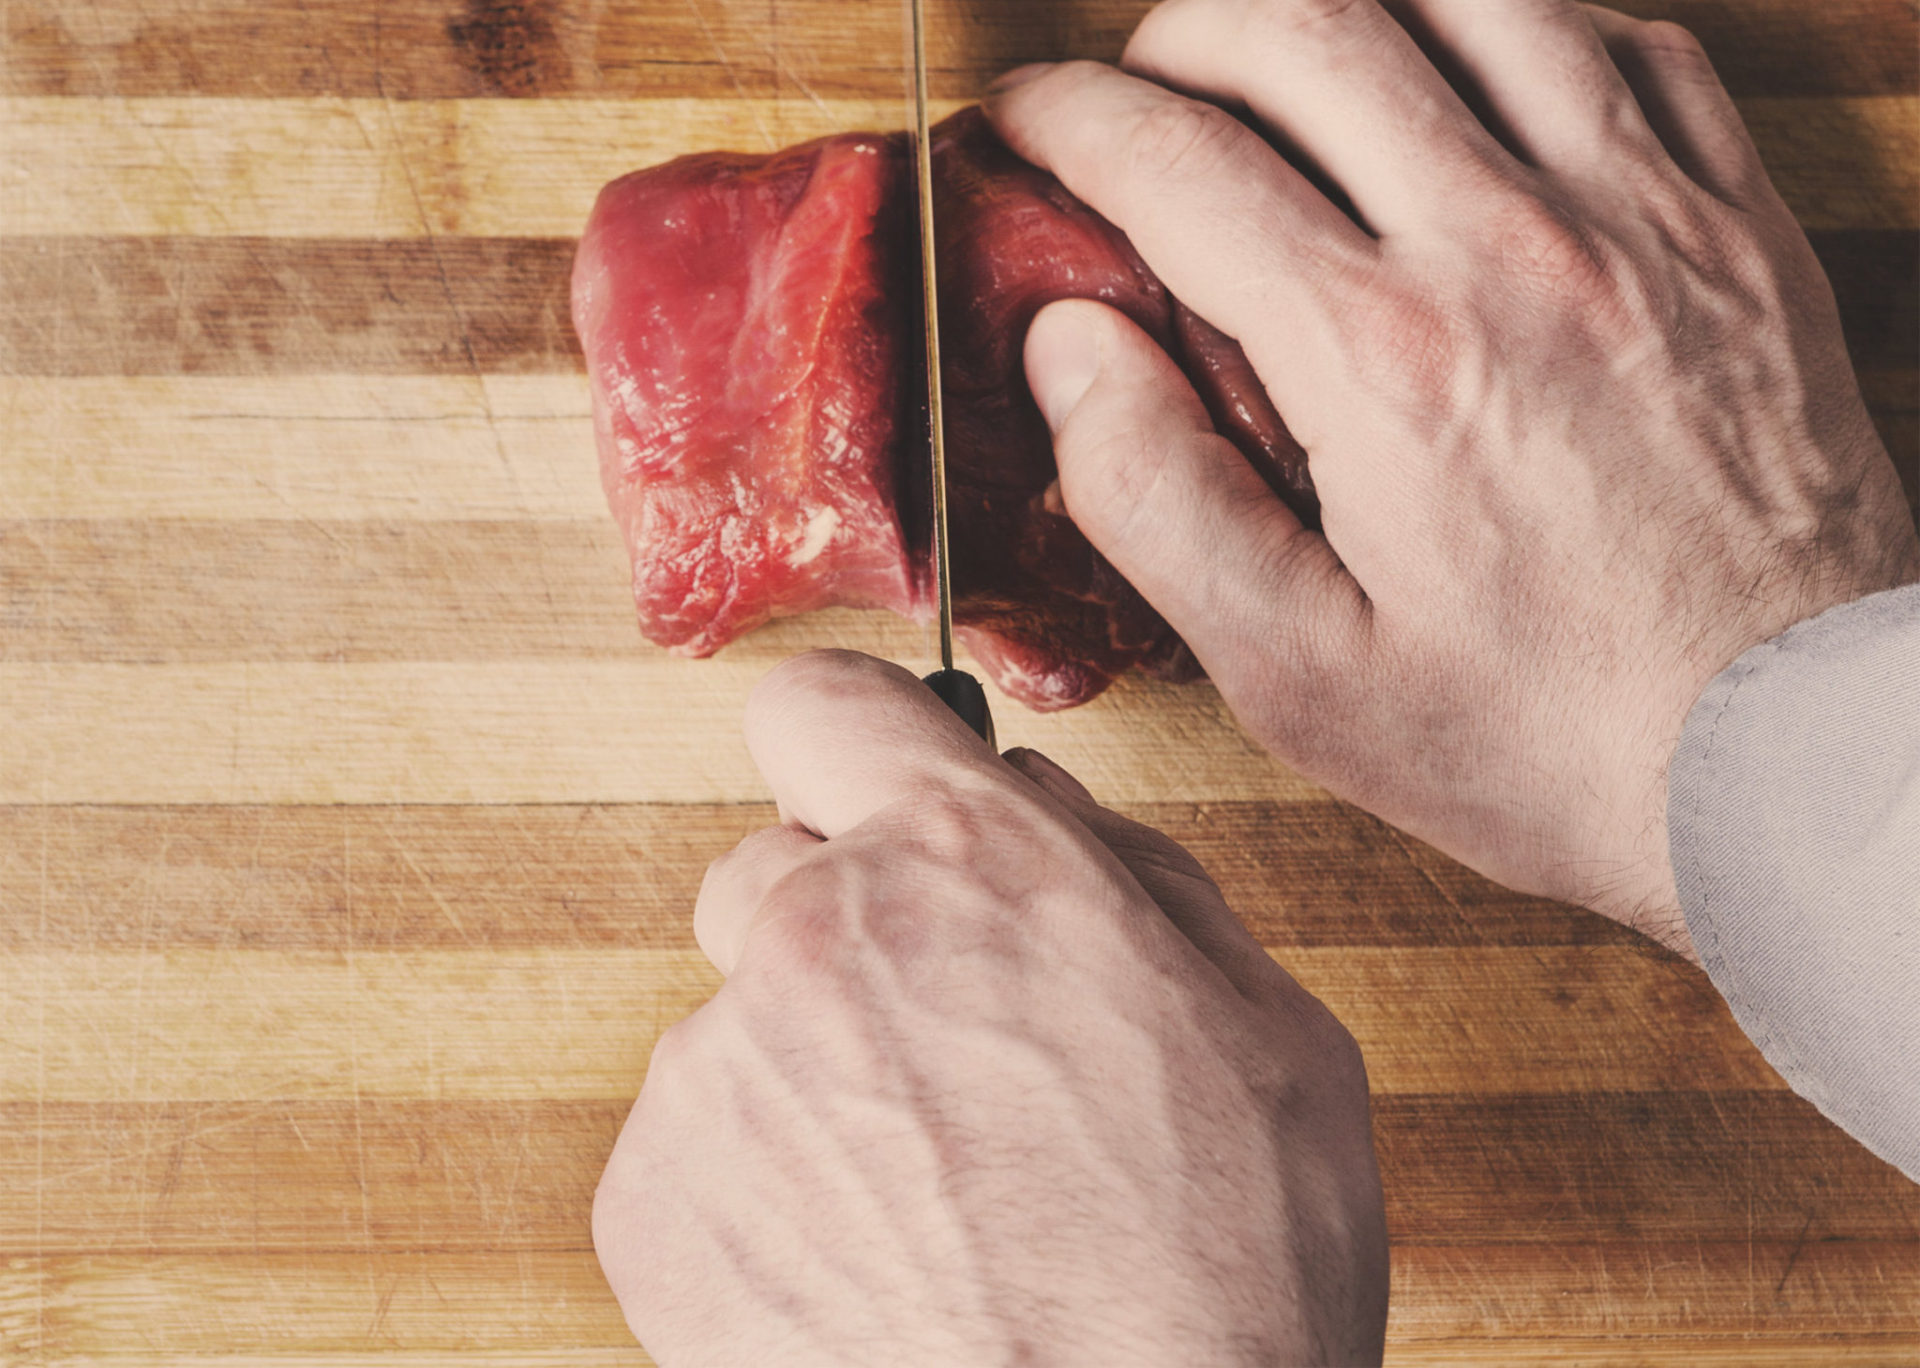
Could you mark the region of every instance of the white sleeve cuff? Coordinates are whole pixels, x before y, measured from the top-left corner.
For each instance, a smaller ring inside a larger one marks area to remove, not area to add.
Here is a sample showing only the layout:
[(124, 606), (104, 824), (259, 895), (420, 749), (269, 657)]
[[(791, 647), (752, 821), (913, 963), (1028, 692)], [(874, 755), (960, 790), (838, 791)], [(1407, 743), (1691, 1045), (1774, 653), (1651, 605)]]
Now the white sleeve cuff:
[(1748, 651), (1711, 681), (1687, 718), (1669, 773), (1668, 836), (1681, 906), (1704, 967), (1745, 1031), (1787, 1083), (1874, 1152), (1920, 1182), (1920, 585), (1911, 585), (1831, 609)]

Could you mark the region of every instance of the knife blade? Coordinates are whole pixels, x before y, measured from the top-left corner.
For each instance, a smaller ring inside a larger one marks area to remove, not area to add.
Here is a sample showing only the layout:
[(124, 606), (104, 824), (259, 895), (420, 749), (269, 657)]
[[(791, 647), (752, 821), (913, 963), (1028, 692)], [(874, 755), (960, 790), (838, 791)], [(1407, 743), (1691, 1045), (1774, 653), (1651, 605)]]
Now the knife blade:
[(926, 0), (908, 0), (913, 75), (913, 126), (911, 132), (917, 192), (923, 305), (925, 374), (932, 515), (931, 555), (933, 563), (941, 668), (924, 678), (936, 695), (992, 747), (995, 743), (994, 727), (985, 692), (978, 679), (954, 666), (951, 567), (938, 306), (937, 275), (926, 40)]

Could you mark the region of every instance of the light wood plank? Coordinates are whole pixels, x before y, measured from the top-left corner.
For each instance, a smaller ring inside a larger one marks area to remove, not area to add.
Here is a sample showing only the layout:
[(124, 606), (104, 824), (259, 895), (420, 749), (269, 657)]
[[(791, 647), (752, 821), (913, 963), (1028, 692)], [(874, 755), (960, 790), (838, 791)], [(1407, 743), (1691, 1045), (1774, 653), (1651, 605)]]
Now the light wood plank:
[[(21, 913), (0, 919), (0, 947), (90, 949), (180, 946), (340, 950), (347, 946), (417, 949), (470, 946), (620, 946), (692, 949), (690, 910), (707, 863), (752, 831), (777, 820), (771, 804), (439, 806), (0, 807), (0, 905)], [(1126, 813), (1175, 837), (1201, 860), (1255, 935), (1269, 946), (1640, 944), (1637, 935), (1595, 914), (1505, 890), (1350, 806), (1317, 800), (1125, 804)]]
[[(563, 236), (578, 233), (602, 184), (630, 170), (692, 151), (726, 148), (763, 152), (833, 131), (900, 126), (898, 100), (380, 101), (376, 100), (80, 99), (13, 97), (0, 101), (0, 175), (13, 185), (0, 232), (50, 236), (153, 235), (318, 237)], [(1901, 95), (1820, 100), (1750, 97), (1740, 105), (1778, 187), (1808, 228), (1898, 229), (1920, 227), (1920, 97)], [(961, 105), (945, 100), (936, 117)]]
[(199, 1353), (206, 1354), (324, 1353), (343, 1348), (367, 1352), (400, 1349), (452, 1352), (530, 1350), (576, 1347), (633, 1352), (634, 1344), (590, 1250), (504, 1257), (486, 1255), (160, 1258), (132, 1256), (13, 1261), (0, 1275), (0, 1326), (0, 1352), (34, 1350), (59, 1354)]
[[(0, 523), (0, 598), (12, 610), (3, 655), (9, 660), (153, 664), (237, 661), (470, 661), (644, 658), (661, 654), (638, 631), (630, 589), (630, 559), (610, 516), (581, 521), (496, 519), (483, 522), (76, 520)], [(796, 618), (781, 632), (749, 634), (727, 652), (736, 665), (769, 665), (793, 652), (793, 641), (818, 642), (836, 633), (831, 624)], [(922, 629), (891, 614), (840, 613), (867, 648), (918, 650)]]
[[(85, 99), (18, 97), (0, 100), (0, 174), (12, 187), (0, 230), (13, 235), (148, 235), (333, 237), (564, 236), (578, 233), (602, 184), (628, 171), (690, 152), (724, 148), (764, 153), (834, 131), (900, 127), (904, 112), (899, 97), (880, 100), (799, 101), (715, 99), (542, 102), (497, 101), (239, 100), (217, 98)], [(935, 117), (960, 106), (948, 100)]]
[[(782, 0), (779, 5), (610, 6), (585, 0), (477, 4), (458, 0), (384, 0), (380, 7), (276, 0), (98, 0), (79, 7), (57, 0), (10, 0), (14, 40), (0, 84), (4, 93), (72, 95), (380, 95), (408, 99), (486, 95), (552, 98), (586, 95), (788, 96), (893, 95), (899, 88), (900, 17), (892, 5), (840, 0)], [(1687, 24), (1703, 39), (1725, 83), (1739, 94), (1911, 94), (1917, 81), (1912, 56), (1919, 37), (1912, 6), (1893, 0), (1621, 0), (1618, 9)], [(963, 7), (936, 6), (929, 15), (931, 74), (936, 94), (976, 95), (990, 75), (1020, 62), (1073, 57), (1113, 60), (1152, 0), (1086, 0), (1038, 6), (1027, 0), (972, 0)]]
[[(589, 1253), (534, 1255), (23, 1259), (0, 1271), (0, 1307), (11, 1313), (0, 1349), (91, 1355), (466, 1353), (631, 1349), (632, 1341)], [(1696, 1341), (1724, 1355), (1743, 1338), (1762, 1362), (1781, 1362), (1791, 1349), (1820, 1355), (1827, 1346), (1878, 1349), (1887, 1364), (1919, 1341), (1903, 1308), (1888, 1304), (1887, 1272), (1904, 1251), (1870, 1246), (1716, 1246), (1572, 1249), (1550, 1246), (1455, 1251), (1395, 1250), (1393, 1268), (1397, 1298), (1389, 1328), (1389, 1362), (1444, 1351), (1430, 1342), (1441, 1333), (1498, 1361), (1517, 1361), (1506, 1346), (1560, 1342), (1550, 1362), (1688, 1361)], [(1766, 1276), (1792, 1256), (1794, 1276), (1772, 1297)]]
[[(111, 519), (448, 521), (511, 518), (524, 523), (601, 520), (608, 515), (599, 482), (584, 377), (568, 373), (524, 376), (369, 375), (48, 377), (0, 375), (0, 448), (6, 452), (6, 480), (0, 483), (0, 519)], [(1880, 371), (1861, 377), (1877, 417), (1899, 437), (1914, 420), (1920, 381), (1912, 371)]]
[[(1743, 1336), (1657, 1336), (1539, 1339), (1507, 1337), (1450, 1341), (1388, 1341), (1388, 1366), (1519, 1363), (1589, 1368), (1662, 1368), (1682, 1360), (1692, 1368), (1806, 1368), (1810, 1365), (1845, 1364), (1879, 1368), (1904, 1368), (1920, 1357), (1920, 1339), (1904, 1336), (1771, 1335), (1763, 1339)], [(44, 1368), (95, 1368), (99, 1365), (137, 1364), (142, 1368), (486, 1368), (494, 1364), (517, 1368), (646, 1368), (654, 1362), (639, 1349), (584, 1348), (546, 1351), (332, 1351), (324, 1353), (154, 1354), (147, 1351), (95, 1352), (76, 1359), (60, 1354), (33, 1360)]]
[(144, 1368), (487, 1368), (495, 1364), (507, 1368), (652, 1368), (654, 1361), (636, 1344), (625, 1348), (595, 1347), (549, 1349), (531, 1348), (499, 1350), (418, 1351), (404, 1348), (332, 1350), (318, 1353), (267, 1351), (263, 1352), (155, 1353), (144, 1349), (92, 1351), (76, 1358), (60, 1352), (31, 1359), (36, 1368), (101, 1368), (105, 1365), (129, 1364)]
[(0, 449), (6, 452), (6, 475), (0, 482), (0, 519), (399, 520), (514, 519), (521, 522), (606, 520), (584, 376), (419, 376), (309, 375), (267, 378), (190, 376), (91, 378), (0, 377)]
[[(0, 743), (0, 803), (364, 803), (713, 802), (763, 801), (768, 795), (738, 736), (745, 701), (768, 664), (721, 655), (701, 662), (650, 652), (631, 660), (504, 661), (485, 664), (0, 665), (0, 715), (16, 722)], [(1323, 792), (1270, 757), (1240, 731), (1210, 685), (1177, 686), (1129, 677), (1087, 706), (1041, 717), (1004, 700), (995, 712), (1002, 746), (1031, 745), (1057, 758), (1109, 801), (1304, 800)], [(928, 633), (916, 654), (896, 656), (913, 669), (931, 669), (933, 644)]]
[[(311, 952), (188, 949), (19, 953), (0, 963), (0, 1011), (12, 1025), (0, 1042), (0, 1099), (80, 1102), (385, 1097), (444, 1099), (619, 1098), (637, 1091), (654, 1038), (714, 991), (719, 979), (696, 951), (593, 948)], [(1599, 1089), (1767, 1090), (1783, 1086), (1753, 1049), (1702, 976), (1667, 957), (1626, 947), (1288, 950), (1284, 965), (1355, 1033), (1377, 1092), (1578, 1092)]]

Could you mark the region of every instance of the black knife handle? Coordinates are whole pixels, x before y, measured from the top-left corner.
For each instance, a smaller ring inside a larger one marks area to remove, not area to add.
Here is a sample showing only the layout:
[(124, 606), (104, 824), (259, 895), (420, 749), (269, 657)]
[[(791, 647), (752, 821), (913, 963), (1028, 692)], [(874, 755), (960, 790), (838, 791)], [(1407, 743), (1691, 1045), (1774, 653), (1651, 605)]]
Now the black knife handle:
[(933, 691), (962, 721), (991, 747), (995, 747), (995, 734), (986, 694), (981, 683), (971, 675), (958, 669), (940, 669), (924, 677), (924, 681)]

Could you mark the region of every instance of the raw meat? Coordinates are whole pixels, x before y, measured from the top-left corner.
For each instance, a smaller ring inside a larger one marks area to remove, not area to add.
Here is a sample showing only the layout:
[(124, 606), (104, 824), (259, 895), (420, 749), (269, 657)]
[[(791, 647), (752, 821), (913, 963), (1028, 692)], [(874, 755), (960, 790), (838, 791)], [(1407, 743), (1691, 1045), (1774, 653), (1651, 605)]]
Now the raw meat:
[[(903, 135), (836, 135), (767, 157), (702, 153), (622, 178), (604, 189), (583, 239), (574, 274), (574, 315), (588, 360), (605, 487), (633, 554), (635, 597), (646, 636), (682, 654), (704, 655), (769, 618), (835, 604), (886, 608), (924, 619), (930, 611), (918, 309), (910, 167)], [(1043, 304), (1067, 296), (1099, 298), (1126, 312), (1183, 364), (1221, 428), (1305, 516), (1313, 513), (1304, 462), (1237, 345), (1174, 301), (1120, 232), (997, 141), (976, 109), (937, 125), (933, 136), (956, 628), (1003, 691), (1039, 710), (1084, 703), (1132, 664), (1178, 679), (1199, 673), (1182, 641), (1046, 498), (1055, 477), (1049, 435), (1025, 385), (1020, 358), (1026, 325)]]
[(604, 487), (632, 554), (634, 595), (645, 635), (681, 654), (704, 656), (770, 618), (840, 604), (918, 614), (925, 609), (924, 574), (902, 531), (896, 488), (907, 411), (900, 348), (912, 320), (899, 282), (910, 265), (899, 140), (851, 134), (762, 157), (704, 153), (623, 177), (602, 190), (575, 261), (571, 306), (588, 362)]

